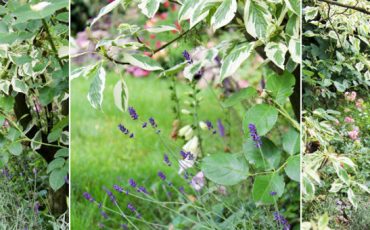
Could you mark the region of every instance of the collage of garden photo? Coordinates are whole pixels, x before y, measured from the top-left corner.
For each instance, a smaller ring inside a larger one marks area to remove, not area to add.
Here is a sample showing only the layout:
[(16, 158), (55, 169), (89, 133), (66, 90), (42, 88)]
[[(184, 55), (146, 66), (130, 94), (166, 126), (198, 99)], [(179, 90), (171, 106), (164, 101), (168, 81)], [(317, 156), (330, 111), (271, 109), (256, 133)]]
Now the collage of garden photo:
[(179, 230), (370, 230), (370, 63), (370, 0), (361, 0), (0, 0), (0, 230), (85, 230), (90, 229)]

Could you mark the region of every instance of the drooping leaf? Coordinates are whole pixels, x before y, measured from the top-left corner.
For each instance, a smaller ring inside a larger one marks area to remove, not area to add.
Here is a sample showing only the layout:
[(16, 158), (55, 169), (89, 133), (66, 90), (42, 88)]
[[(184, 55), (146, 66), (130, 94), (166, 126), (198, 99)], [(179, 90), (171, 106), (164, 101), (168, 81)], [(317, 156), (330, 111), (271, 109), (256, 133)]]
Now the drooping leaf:
[(125, 54), (124, 57), (124, 61), (130, 63), (131, 65), (139, 67), (145, 70), (151, 71), (162, 70), (163, 70), (159, 63), (156, 62), (156, 61), (149, 57), (144, 55), (136, 54)]
[(283, 136), (283, 147), (284, 151), (291, 155), (292, 155), (299, 152), (300, 148), (300, 135), (295, 129), (291, 128), (290, 128), (287, 133), (286, 132)]
[(21, 143), (19, 142), (15, 142), (11, 143), (8, 147), (8, 151), (13, 155), (18, 156), (22, 153), (23, 149), (23, 147)]
[(237, 8), (237, 1), (235, 0), (224, 0), (213, 15), (211, 19), (211, 24), (214, 31), (228, 24), (235, 16), (235, 15)]
[(241, 65), (251, 54), (254, 48), (254, 42), (250, 42), (252, 43), (245, 43), (238, 45), (232, 49), (230, 53), (222, 60), (222, 64), (220, 72), (221, 77), (221, 81), (227, 77), (231, 76), (232, 75), (238, 70)]
[(300, 39), (292, 38), (291, 38), (289, 42), (288, 49), (291, 55), (292, 60), (297, 63), (301, 63), (301, 44)]
[(237, 155), (233, 154), (218, 153), (204, 158), (201, 165), (201, 168), (207, 178), (212, 181), (218, 184), (223, 185), (234, 185), (246, 179), (248, 176), (249, 167), (248, 166), (244, 159)]
[(92, 74), (92, 83), (91, 83), (88, 95), (88, 100), (92, 106), (92, 107), (96, 109), (100, 109), (103, 101), (103, 92), (105, 87), (105, 83), (106, 73), (102, 65), (100, 65)]
[(178, 21), (180, 22), (184, 20), (190, 19), (191, 16), (195, 9), (197, 2), (196, 0), (184, 0), (182, 5), (179, 11), (178, 16)]
[(243, 129), (245, 134), (249, 137), (249, 135), (250, 135), (248, 126), (249, 124), (253, 124), (256, 126), (257, 132), (260, 136), (262, 136), (266, 134), (272, 129), (275, 124), (277, 120), (278, 115), (278, 111), (273, 107), (269, 105), (265, 104), (257, 104), (251, 108), (247, 111), (243, 121)]
[(148, 18), (152, 18), (158, 10), (161, 2), (161, 0), (141, 0), (141, 2), (138, 6), (141, 10), (143, 14), (147, 16)]
[(163, 71), (160, 75), (160, 77), (164, 77), (164, 76), (168, 77), (173, 76), (178, 73), (182, 71), (188, 64), (188, 62), (186, 61), (184, 62), (183, 62), (174, 66), (169, 69)]
[(56, 191), (62, 187), (65, 183), (65, 177), (66, 177), (68, 173), (67, 173), (68, 171), (62, 168), (60, 168), (52, 171), (49, 177), (49, 183), (51, 187), (54, 191)]
[(128, 89), (125, 82), (123, 78), (116, 83), (116, 84), (113, 91), (114, 98), (114, 102), (117, 108), (123, 112), (127, 111), (128, 106), (128, 102), (129, 98)]
[(246, 0), (244, 11), (244, 21), (246, 28), (247, 31), (252, 37), (257, 38), (266, 38), (267, 36), (267, 32), (268, 28), (272, 23), (272, 17), (269, 10), (267, 5), (264, 1)]
[(288, 8), (297, 15), (300, 15), (301, 5), (301, 1), (299, 0), (285, 0), (285, 3)]
[(47, 172), (48, 174), (54, 170), (62, 168), (66, 162), (64, 158), (59, 157), (57, 158), (56, 158), (49, 163), (47, 168)]
[(41, 133), (42, 135), (42, 131), (40, 129), (34, 136), (32, 139), (31, 146), (32, 149), (34, 150), (38, 150), (41, 146), (42, 138)]
[(115, 0), (111, 2), (100, 10), (98, 16), (94, 18), (91, 24), (91, 27), (102, 17), (107, 14), (110, 13), (110, 12), (121, 4), (122, 0)]
[[(253, 200), (258, 204), (256, 205), (267, 204), (273, 204), (275, 199), (279, 197), (283, 194), (285, 185), (283, 177), (277, 173), (270, 173), (272, 174), (262, 175), (256, 176), (255, 179), (253, 186), (252, 193)], [(276, 192), (276, 195), (272, 196), (270, 193), (272, 192)]]

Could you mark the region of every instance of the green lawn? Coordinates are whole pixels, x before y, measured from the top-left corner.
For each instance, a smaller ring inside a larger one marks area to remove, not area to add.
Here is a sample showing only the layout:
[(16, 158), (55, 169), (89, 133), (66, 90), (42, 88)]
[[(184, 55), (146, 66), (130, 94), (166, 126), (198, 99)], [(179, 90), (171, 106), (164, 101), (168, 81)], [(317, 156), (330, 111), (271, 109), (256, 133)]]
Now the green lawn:
[[(71, 178), (72, 184), (71, 205), (71, 224), (73, 229), (95, 229), (98, 222), (102, 219), (97, 208), (85, 200), (82, 195), (85, 190), (92, 194), (95, 199), (104, 203), (110, 202), (101, 186), (112, 188), (113, 184), (119, 184), (127, 188), (128, 178), (134, 178), (139, 184), (144, 185), (149, 189), (158, 186), (157, 172), (162, 169), (174, 183), (181, 183), (177, 174), (178, 168), (166, 166), (163, 162), (164, 149), (153, 129), (142, 129), (140, 122), (131, 120), (128, 114), (124, 114), (115, 107), (113, 100), (113, 87), (120, 77), (113, 73), (108, 73), (102, 111), (95, 110), (90, 106), (86, 96), (89, 88), (90, 81), (82, 78), (73, 80), (71, 85)], [(162, 135), (166, 138), (170, 145), (179, 147), (183, 144), (182, 140), (173, 141), (168, 138), (171, 132), (174, 116), (171, 109), (170, 92), (168, 88), (170, 81), (159, 79), (152, 76), (144, 79), (138, 79), (127, 77), (127, 83), (130, 93), (130, 105), (135, 107), (141, 119), (147, 119), (151, 116), (155, 118), (161, 130)], [(217, 118), (225, 119), (224, 114), (217, 102), (215, 96), (210, 90), (207, 89), (201, 92), (203, 98), (200, 111), (200, 120), (213, 120), (215, 127)], [(218, 149), (223, 149), (223, 140), (217, 135), (209, 135), (205, 133), (204, 138), (205, 154), (214, 152)], [(166, 214), (154, 213), (151, 204), (142, 204), (139, 208), (145, 218), (169, 218)], [(136, 134), (135, 138), (131, 139), (119, 132), (117, 126), (120, 122)], [(241, 132), (238, 128), (240, 121), (231, 116), (232, 123), (239, 124), (234, 126), (233, 132), (236, 136), (241, 137)], [(191, 89), (187, 85), (180, 83), (180, 96)], [(240, 151), (241, 138), (233, 141), (234, 151)], [(128, 198), (122, 195), (119, 199), (123, 204)]]

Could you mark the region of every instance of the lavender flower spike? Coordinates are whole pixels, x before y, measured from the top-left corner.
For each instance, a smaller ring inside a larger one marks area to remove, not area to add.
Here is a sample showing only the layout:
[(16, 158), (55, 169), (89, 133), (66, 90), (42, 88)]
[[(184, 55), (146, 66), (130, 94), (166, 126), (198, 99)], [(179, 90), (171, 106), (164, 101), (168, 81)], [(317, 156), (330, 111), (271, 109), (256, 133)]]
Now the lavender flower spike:
[(95, 201), (94, 200), (94, 199), (88, 192), (84, 192), (83, 195), (85, 198), (86, 199), (91, 202)]
[(219, 118), (217, 121), (217, 124), (220, 136), (223, 137), (225, 136), (225, 129), (223, 125), (221, 120)]
[(135, 181), (133, 181), (135, 180), (131, 178), (130, 180), (129, 178), (129, 183), (131, 187), (135, 188), (137, 185)]
[(133, 120), (137, 120), (138, 118), (138, 114), (137, 114), (135, 109), (132, 107), (128, 107), (128, 111), (130, 115)]
[(282, 225), (283, 229), (284, 230), (290, 230), (290, 225), (286, 219), (279, 213), (278, 212), (274, 212), (273, 215), (274, 215), (274, 219), (277, 223), (278, 222), (279, 225)]
[(262, 142), (260, 137), (257, 132), (256, 126), (253, 124), (249, 124), (248, 128), (249, 126), (250, 135), (252, 139), (255, 143), (256, 147), (259, 148), (262, 146)]
[(107, 194), (112, 202), (113, 203), (116, 205), (117, 205), (117, 201), (116, 198), (111, 191), (104, 187), (103, 188), (104, 190)]
[(171, 166), (171, 163), (167, 154), (164, 154), (164, 162), (169, 166)]
[(159, 170), (158, 175), (162, 180), (166, 180), (166, 177), (164, 173), (160, 171)]
[(185, 49), (183, 53), (182, 53), (184, 57), (188, 62), (190, 64), (194, 63), (193, 62), (188, 51), (186, 50)]

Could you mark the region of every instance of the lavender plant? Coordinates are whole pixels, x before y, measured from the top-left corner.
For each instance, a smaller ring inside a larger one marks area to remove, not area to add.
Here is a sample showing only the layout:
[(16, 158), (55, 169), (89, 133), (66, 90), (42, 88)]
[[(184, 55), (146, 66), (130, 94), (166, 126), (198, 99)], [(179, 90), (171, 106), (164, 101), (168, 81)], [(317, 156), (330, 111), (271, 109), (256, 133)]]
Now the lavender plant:
[[(156, 73), (162, 78), (171, 80), (171, 89), (175, 115), (172, 130), (162, 126), (149, 114), (140, 114), (140, 109), (129, 106), (129, 89), (126, 84), (126, 75), (122, 74), (113, 90), (115, 104), (120, 111), (127, 112), (135, 125), (130, 127), (123, 120), (116, 131), (131, 141), (143, 141), (135, 135), (137, 129), (153, 130), (152, 134), (157, 136), (159, 144), (164, 147), (163, 164), (168, 170), (158, 170), (155, 181), (158, 186), (153, 188), (150, 184), (127, 177), (103, 188), (110, 203), (95, 199), (89, 188), (83, 195), (103, 216), (97, 225), (102, 228), (159, 229), (171, 227), (177, 229), (253, 229), (257, 228), (276, 229), (288, 229), (299, 224), (299, 183), (300, 178), (299, 135), (299, 80), (300, 46), (299, 39), (299, 1), (280, 1), (275, 4), (270, 1), (199, 1), (187, 0), (171, 2), (180, 9), (176, 13), (179, 22), (176, 27), (166, 24), (148, 27), (125, 23), (118, 24), (117, 36), (94, 41), (95, 47), (93, 54), (99, 56), (99, 62), (72, 70), (72, 78), (85, 77), (91, 79), (88, 99), (93, 108), (101, 109), (105, 87), (106, 69), (112, 67), (122, 73), (122, 67), (131, 66)], [(216, 33), (232, 34), (231, 39), (222, 42), (217, 39), (210, 39), (217, 43), (204, 49), (204, 53), (197, 58), (194, 50), (178, 50), (183, 59), (165, 69), (166, 62), (157, 57), (167, 49), (174, 47), (197, 33), (208, 32), (216, 37)], [(98, 17), (92, 20), (87, 32), (97, 27), (100, 19), (111, 12), (117, 13), (120, 6), (127, 10), (138, 8), (147, 18), (153, 18), (161, 5), (162, 1), (119, 1), (115, 0), (100, 10)], [(244, 88), (235, 83), (245, 64), (257, 58), (257, 54), (263, 58), (257, 69), (262, 72), (257, 81), (262, 81), (261, 87), (254, 83)], [(202, 104), (202, 84), (212, 93), (224, 115), (216, 120), (204, 119), (200, 111)], [(154, 49), (142, 37), (172, 32), (177, 36)], [(155, 213), (162, 217), (157, 220), (148, 219), (141, 209), (144, 205), (153, 207)], [(181, 81), (187, 83), (189, 91), (184, 95), (177, 95), (176, 84)], [(176, 141), (168, 142), (164, 136), (169, 130)], [(214, 143), (205, 145), (205, 139), (223, 143), (221, 149)], [(215, 71), (213, 77), (207, 78), (208, 70)], [(238, 120), (236, 128), (231, 124), (234, 117)], [(235, 138), (244, 144), (231, 143)], [(231, 132), (232, 128), (237, 129), (237, 135)], [(85, 52), (74, 56), (82, 56)]]

